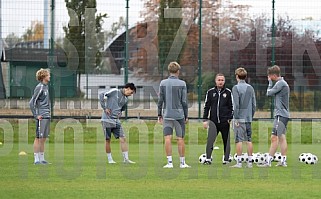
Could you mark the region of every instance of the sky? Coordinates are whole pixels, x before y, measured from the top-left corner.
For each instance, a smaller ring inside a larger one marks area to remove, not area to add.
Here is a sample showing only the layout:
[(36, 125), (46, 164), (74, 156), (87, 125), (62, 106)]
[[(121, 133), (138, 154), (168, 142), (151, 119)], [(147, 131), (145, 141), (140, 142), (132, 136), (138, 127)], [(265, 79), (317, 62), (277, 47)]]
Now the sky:
[[(321, 20), (321, 16), (320, 12), (321, 8), (321, 1), (319, 0), (275, 0), (275, 14), (285, 15), (286, 14), (290, 16), (294, 19), (303, 19), (309, 17), (311, 17), (316, 20)], [(233, 3), (243, 5), (251, 5), (251, 10), (250, 8), (251, 13), (259, 13), (264, 12), (271, 13), (272, 11), (272, 0), (232, 0)]]
[[(3, 39), (10, 33), (14, 32), (16, 34), (21, 36), (31, 24), (31, 21), (39, 21), (43, 22), (44, 10), (43, 12), (44, 4), (44, 0), (0, 0), (1, 4), (2, 34)], [(321, 0), (275, 0), (275, 13), (282, 16), (289, 15), (292, 19), (300, 20), (309, 17), (311, 17), (321, 23)], [(104, 29), (108, 29), (112, 23), (118, 21), (118, 17), (126, 15), (126, 0), (97, 0), (97, 6), (98, 12), (109, 14), (109, 18), (104, 21)], [(232, 0), (232, 2), (236, 4), (251, 5), (250, 11), (253, 15), (262, 13), (263, 12), (271, 14), (272, 6), (272, 0)], [(64, 0), (56, 0), (55, 19), (56, 23), (55, 31), (56, 35), (63, 35), (62, 27), (66, 25), (69, 19)], [(140, 12), (143, 8), (143, 0), (129, 0), (129, 25), (133, 25), (142, 20), (140, 17)]]
[[(2, 33), (2, 37), (5, 38), (8, 34), (13, 32), (18, 35), (22, 35), (31, 24), (31, 21), (44, 21), (44, 0), (0, 0), (1, 4)], [(110, 27), (113, 22), (117, 22), (120, 16), (126, 16), (126, 0), (96, 0), (97, 4), (97, 9), (98, 13), (107, 13), (109, 17), (104, 21), (104, 28), (107, 29)], [(69, 18), (65, 4), (65, 0), (55, 0), (56, 4), (55, 15), (55, 34), (63, 34), (62, 28), (68, 23)], [(141, 20), (140, 17), (140, 11), (143, 7), (143, 2), (140, 0), (129, 0), (129, 25), (134, 24)]]

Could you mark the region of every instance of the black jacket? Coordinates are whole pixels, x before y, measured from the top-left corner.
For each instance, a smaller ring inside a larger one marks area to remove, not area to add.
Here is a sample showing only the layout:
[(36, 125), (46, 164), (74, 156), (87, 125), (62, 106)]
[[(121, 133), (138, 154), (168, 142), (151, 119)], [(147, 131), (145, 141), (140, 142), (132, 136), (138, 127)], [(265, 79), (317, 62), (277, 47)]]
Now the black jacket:
[[(209, 89), (206, 94), (204, 109), (203, 117), (204, 121), (209, 119), (215, 123), (221, 123), (226, 122), (231, 119), (233, 118), (233, 112), (232, 95), (231, 90), (227, 88), (224, 88), (220, 91), (218, 91), (217, 86), (213, 88)], [(209, 115), (210, 112), (210, 117)]]

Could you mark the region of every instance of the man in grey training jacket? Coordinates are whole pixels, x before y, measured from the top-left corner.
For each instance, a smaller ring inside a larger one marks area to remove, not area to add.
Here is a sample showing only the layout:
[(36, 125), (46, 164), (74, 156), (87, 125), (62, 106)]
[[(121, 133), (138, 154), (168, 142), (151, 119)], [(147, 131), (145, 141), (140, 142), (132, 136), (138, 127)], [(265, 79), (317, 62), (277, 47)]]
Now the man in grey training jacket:
[(30, 108), (34, 118), (36, 119), (36, 135), (33, 146), (34, 150), (34, 165), (44, 164), (48, 164), (44, 157), (45, 141), (49, 137), (50, 129), (50, 120), (51, 112), (50, 107), (51, 109), (49, 93), (48, 84), (50, 80), (50, 71), (47, 69), (41, 69), (36, 72), (36, 78), (39, 82), (37, 86), (35, 87), (33, 95), (29, 103)]
[[(287, 167), (286, 159), (287, 149), (286, 130), (289, 119), (290, 114), (289, 113), (289, 100), (290, 90), (288, 85), (286, 81), (280, 76), (281, 74), (279, 66), (275, 65), (268, 69), (268, 80), (269, 84), (267, 90), (267, 96), (275, 96), (274, 103), (274, 120), (271, 138), (271, 144), (268, 157), (266, 163), (262, 167), (271, 167), (271, 162), (279, 144), (280, 148), (282, 157), (280, 162), (278, 162), (276, 166)], [(276, 83), (273, 85), (273, 81)]]
[(125, 109), (128, 101), (128, 97), (132, 95), (132, 94), (136, 92), (136, 86), (132, 83), (128, 83), (121, 89), (110, 89), (109, 91), (103, 92), (99, 94), (99, 100), (103, 111), (101, 120), (104, 134), (105, 136), (105, 151), (107, 155), (107, 159), (109, 164), (113, 164), (117, 163), (113, 160), (112, 156), (110, 142), (111, 144), (111, 134), (113, 134), (115, 138), (120, 140), (120, 145), (123, 156), (123, 163), (135, 164), (136, 163), (128, 159), (128, 153), (128, 144), (127, 144), (124, 131), (121, 125), (120, 119), (119, 119), (122, 113)]
[(161, 81), (159, 90), (158, 111), (158, 122), (163, 124), (163, 132), (165, 140), (165, 149), (167, 157), (167, 164), (162, 168), (173, 168), (172, 153), (172, 147), (171, 143), (173, 132), (174, 127), (175, 129), (177, 142), (178, 146), (178, 150), (180, 158), (180, 168), (189, 168), (190, 166), (185, 163), (185, 145), (184, 141), (185, 131), (185, 124), (188, 120), (187, 90), (186, 83), (178, 78), (181, 69), (180, 65), (176, 62), (172, 62), (168, 65), (168, 69), (170, 76), (166, 79)]
[(242, 145), (245, 141), (247, 145), (247, 150), (248, 158), (247, 167), (252, 169), (252, 154), (253, 150), (252, 141), (252, 132), (251, 123), (255, 112), (256, 106), (256, 102), (255, 93), (253, 87), (249, 84), (245, 82), (247, 76), (247, 72), (244, 68), (240, 67), (235, 70), (236, 79), (238, 83), (232, 88), (233, 104), (233, 118), (234, 116), (233, 125), (232, 124), (235, 135), (235, 139), (237, 156), (237, 163), (230, 167), (237, 168), (242, 168)]

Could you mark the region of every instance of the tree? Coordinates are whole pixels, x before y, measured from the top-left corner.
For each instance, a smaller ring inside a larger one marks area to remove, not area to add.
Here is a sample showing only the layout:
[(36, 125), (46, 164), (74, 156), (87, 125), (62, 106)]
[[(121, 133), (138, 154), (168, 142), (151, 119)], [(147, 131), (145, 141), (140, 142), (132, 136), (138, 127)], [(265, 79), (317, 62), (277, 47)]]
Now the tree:
[(175, 53), (179, 53), (178, 55), (169, 55), (170, 50), (173, 45), (174, 40), (176, 35), (178, 35), (180, 26), (182, 21), (182, 14), (179, 19), (176, 15), (175, 18), (170, 18), (166, 16), (165, 15), (165, 9), (170, 8), (181, 8), (182, 4), (181, 0), (160, 0), (159, 12), (158, 27), (158, 45), (159, 43), (158, 50), (158, 54), (160, 66), (159, 70), (163, 77), (163, 71), (169, 63), (167, 63), (174, 60), (167, 60), (168, 56), (173, 56), (173, 57), (177, 56), (179, 60), (180, 53), (180, 50), (181, 49), (175, 50)]
[(8, 46), (8, 48), (13, 48), (17, 43), (22, 41), (22, 38), (21, 38), (14, 33), (10, 33), (10, 35), (9, 33), (5, 39), (5, 41)]
[(44, 38), (44, 24), (41, 22), (37, 21), (33, 21), (32, 20), (31, 25), (26, 31), (24, 35), (23, 33), (22, 39), (23, 37), (23, 41), (32, 41), (43, 40)]
[[(104, 37), (102, 33), (102, 27), (103, 19), (107, 18), (107, 14), (96, 14), (96, 0), (65, 0), (66, 6), (68, 9), (68, 13), (70, 17), (70, 22), (67, 26), (63, 27), (65, 34), (65, 38), (69, 41), (65, 43), (65, 48), (70, 49), (69, 45), (73, 45), (76, 49), (78, 54), (78, 58), (79, 64), (77, 69), (78, 77), (78, 89), (80, 89), (80, 75), (84, 73), (88, 73), (101, 63), (101, 55), (100, 50), (102, 50), (104, 46)], [(75, 59), (73, 52), (67, 52), (68, 61), (69, 60)]]
[(105, 32), (105, 35), (107, 42), (111, 41), (114, 37), (118, 35), (119, 30), (120, 30), (124, 29), (126, 25), (126, 21), (125, 21), (124, 17), (120, 16), (118, 22), (116, 22), (112, 23), (111, 27), (109, 28), (111, 29)]
[[(144, 19), (143, 23), (149, 23), (152, 21), (158, 24), (156, 28), (158, 28), (157, 35), (149, 42), (156, 45), (159, 53), (156, 55), (149, 53), (148, 56), (159, 57), (160, 66), (164, 66), (164, 63), (168, 55), (173, 56), (168, 50), (172, 47), (176, 47), (173, 43), (175, 36), (178, 35), (179, 39), (183, 38), (184, 43), (181, 50), (175, 50), (179, 53), (176, 60), (183, 66), (183, 72), (181, 75), (187, 82), (192, 83), (197, 76), (196, 75), (198, 68), (199, 34), (199, 5), (198, 1), (190, 0), (144, 0), (144, 9), (141, 15)], [(219, 40), (224, 39), (237, 38), (241, 31), (246, 31), (249, 29), (243, 21), (244, 18), (249, 18), (247, 10), (249, 6), (235, 5), (228, 0), (224, 1), (209, 0), (203, 1), (202, 10), (202, 37), (203, 41), (202, 46), (202, 70), (204, 73), (212, 71), (218, 72), (219, 59)], [(180, 12), (176, 11), (175, 16), (170, 16), (170, 18), (164, 18), (164, 8), (183, 8)], [(138, 70), (144, 68), (143, 61), (138, 61), (132, 61), (134, 67), (141, 67), (135, 71), (147, 71), (152, 72), (154, 79), (158, 79), (153, 69), (145, 70)], [(143, 50), (138, 49), (138, 54), (143, 55), (144, 50), (150, 53), (150, 49), (145, 45)], [(145, 35), (149, 35), (154, 29), (147, 26)], [(185, 35), (180, 34), (181, 28), (187, 33), (186, 39), (182, 37)], [(163, 67), (158, 67), (159, 74), (162, 73), (161, 68)], [(140, 32), (137, 27), (136, 31), (137, 37)], [(149, 60), (154, 59), (151, 57), (143, 58)], [(136, 56), (141, 60), (143, 56)], [(149, 65), (146, 67), (154, 67), (154, 65)], [(189, 20), (192, 20), (191, 25)], [(176, 18), (179, 16), (183, 18)], [(150, 75), (146, 77), (151, 77)]]

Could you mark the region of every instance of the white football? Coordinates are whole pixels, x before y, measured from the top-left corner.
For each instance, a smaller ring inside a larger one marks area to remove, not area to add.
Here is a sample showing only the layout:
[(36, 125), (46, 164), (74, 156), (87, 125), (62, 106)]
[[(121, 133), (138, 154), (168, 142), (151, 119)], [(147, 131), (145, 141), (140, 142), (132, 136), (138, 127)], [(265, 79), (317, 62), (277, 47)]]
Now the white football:
[[(202, 154), (199, 156), (199, 163), (203, 164), (206, 160), (206, 153)], [(211, 163), (213, 159), (211, 155), (211, 161), (210, 159)]]
[(282, 156), (280, 152), (277, 152), (274, 154), (273, 161), (280, 162), (282, 160)]
[(242, 162), (248, 162), (248, 154), (246, 153), (242, 153), (242, 159), (241, 157)]
[(306, 159), (305, 163), (308, 164), (316, 164), (316, 160), (314, 159), (314, 155), (310, 153), (306, 155)]
[(318, 161), (318, 157), (315, 155), (313, 155), (313, 158), (315, 161), (316, 164)]
[(259, 153), (252, 153), (252, 162), (254, 163), (256, 158), (258, 154)]
[(255, 156), (254, 163), (259, 164), (264, 164), (265, 163), (265, 159), (264, 154), (258, 154)]
[(233, 157), (234, 160), (237, 161), (237, 153), (235, 153)]
[(307, 162), (306, 161), (306, 159), (307, 153), (301, 153), (299, 156), (299, 161), (303, 163)]
[[(241, 161), (243, 162), (247, 162), (248, 161), (248, 157), (247, 153), (242, 153), (241, 157)], [(236, 152), (233, 157), (236, 162), (238, 160), (238, 156)]]

